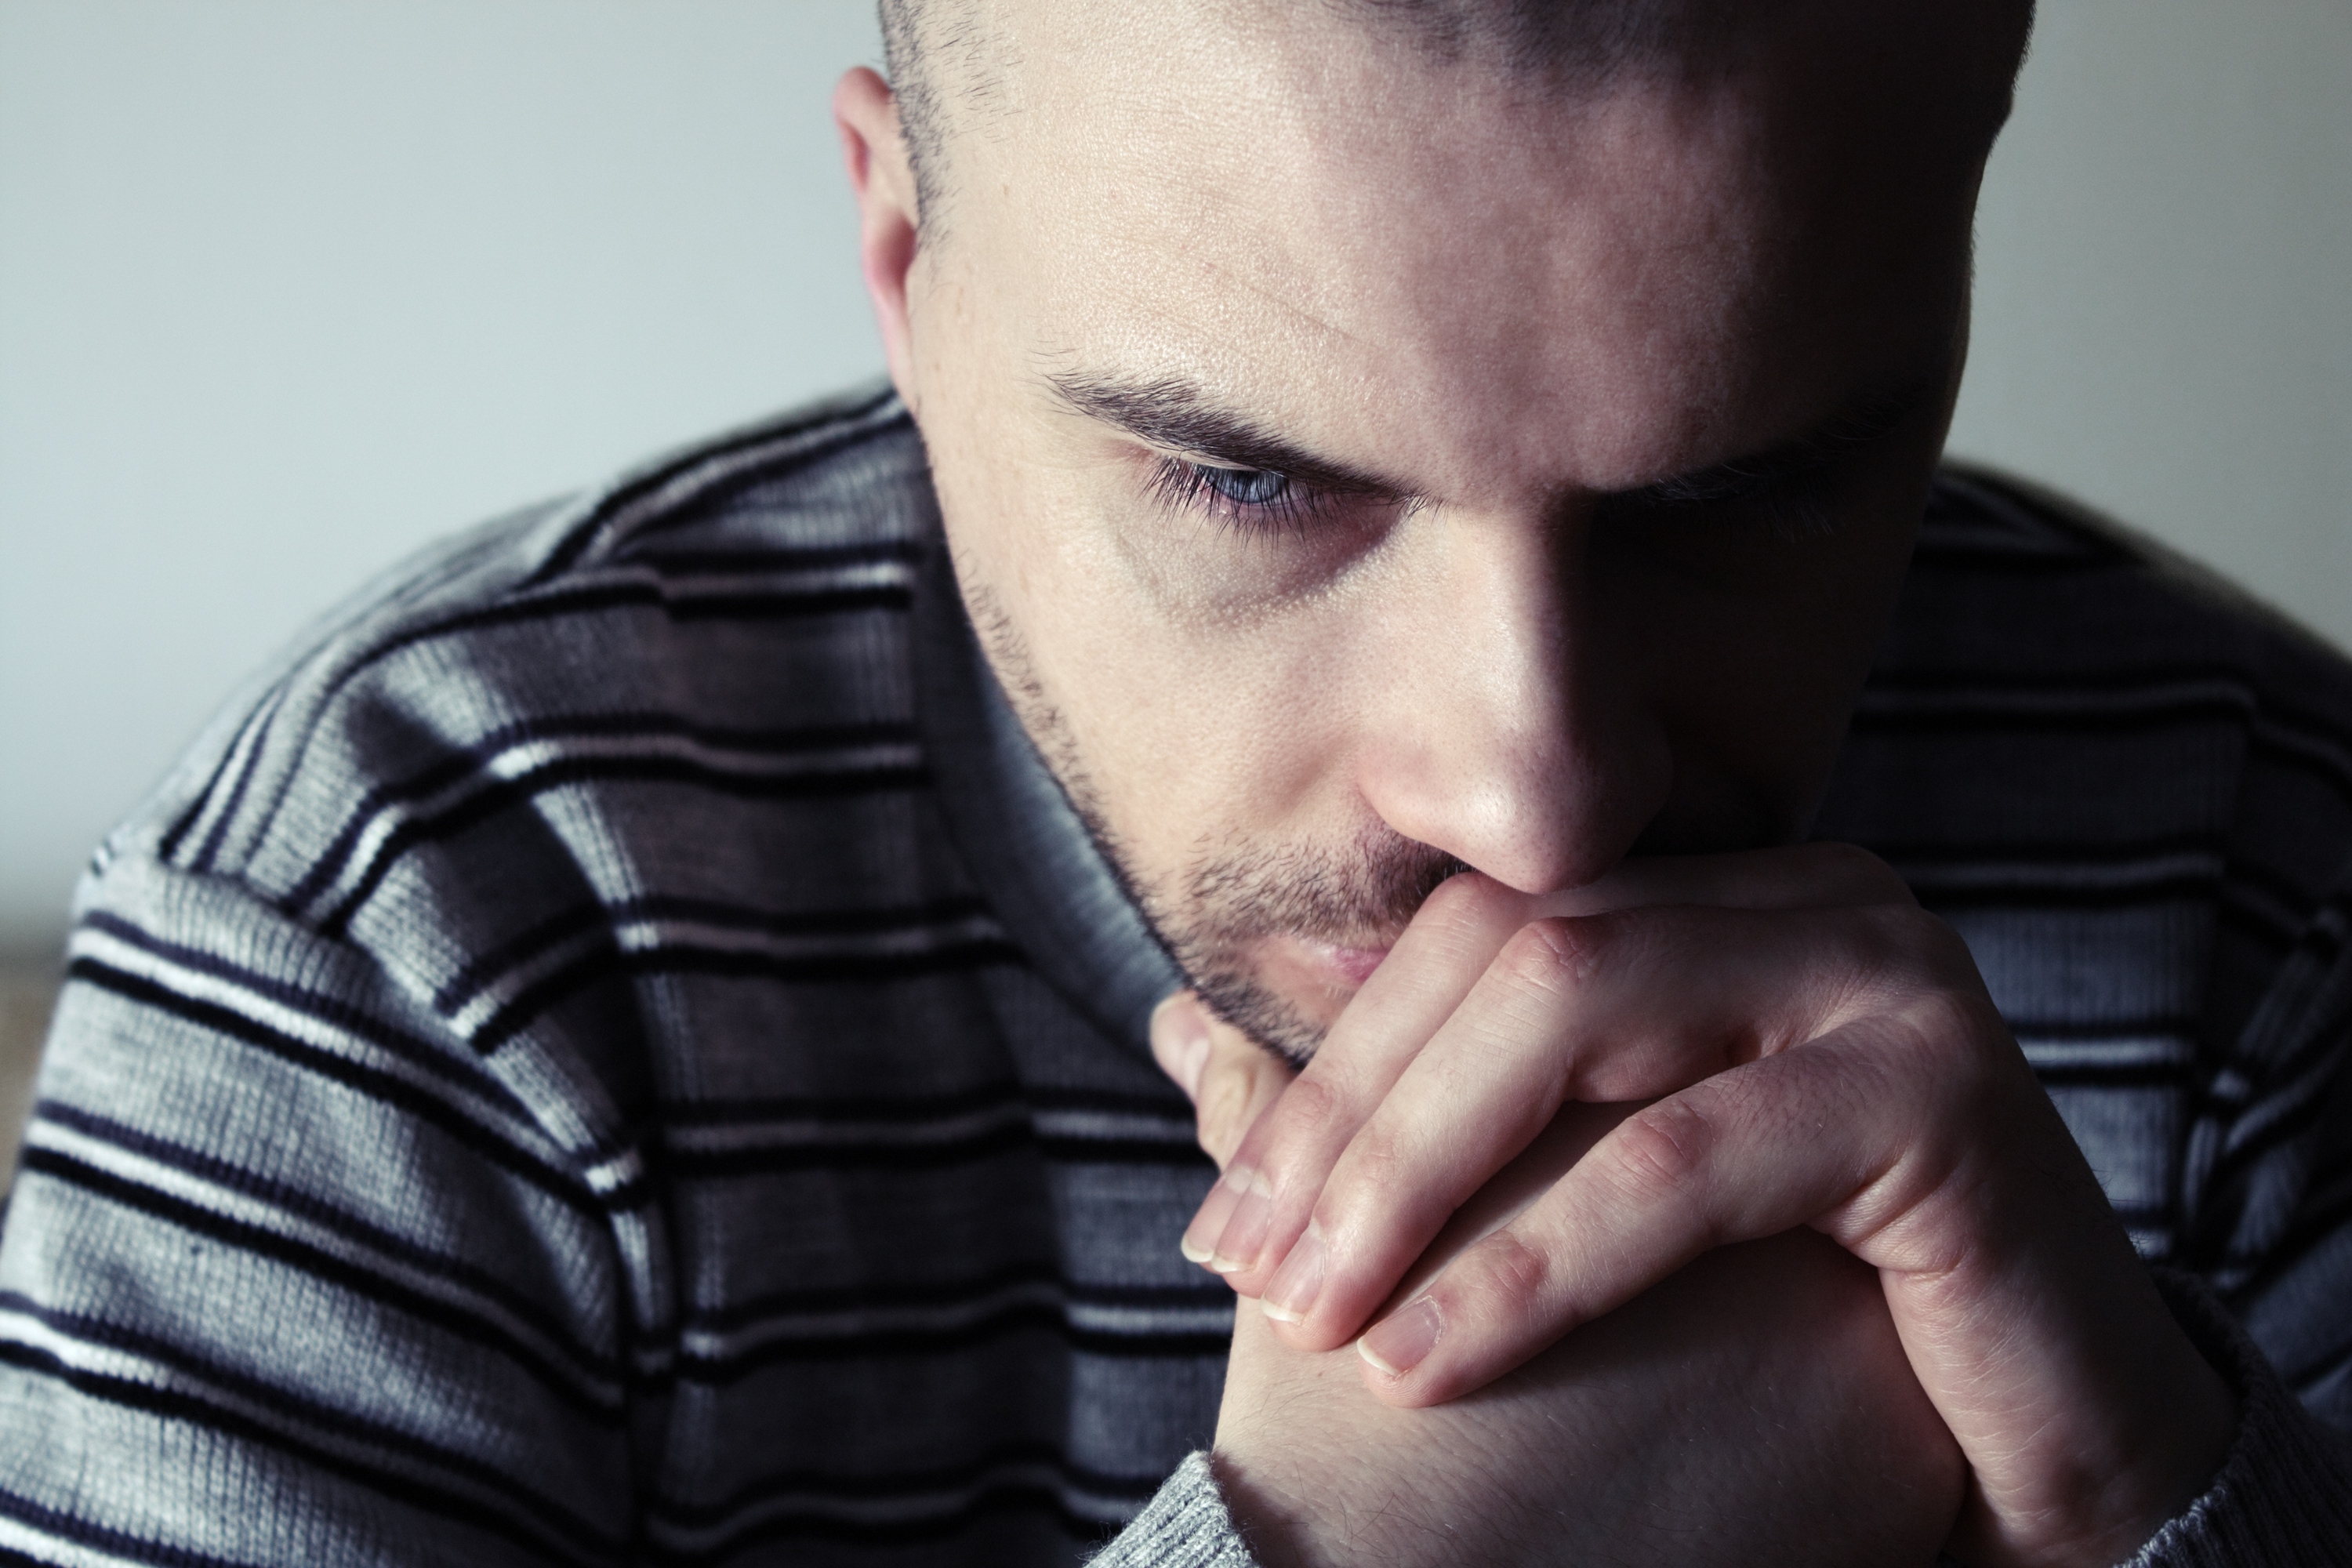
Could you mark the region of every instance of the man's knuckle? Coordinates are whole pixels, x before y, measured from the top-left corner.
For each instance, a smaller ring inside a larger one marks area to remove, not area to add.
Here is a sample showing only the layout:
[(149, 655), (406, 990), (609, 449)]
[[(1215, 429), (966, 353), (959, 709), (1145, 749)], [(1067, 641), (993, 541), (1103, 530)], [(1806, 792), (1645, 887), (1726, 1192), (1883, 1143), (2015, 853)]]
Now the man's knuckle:
[(1349, 1098), (1327, 1078), (1310, 1073), (1293, 1081), (1281, 1099), (1276, 1125), (1284, 1134), (1320, 1135), (1343, 1120)]
[(1504, 1321), (1524, 1318), (1549, 1297), (1555, 1278), (1553, 1259), (1542, 1249), (1532, 1245), (1508, 1226), (1482, 1240), (1476, 1253), (1477, 1269), (1474, 1289), (1492, 1312)]
[(1684, 1198), (1706, 1167), (1717, 1133), (1713, 1117), (1685, 1097), (1676, 1097), (1643, 1109), (1622, 1123), (1614, 1138), (1617, 1143), (1615, 1166), (1620, 1183), (1638, 1203)]
[(1612, 927), (1605, 916), (1552, 916), (1530, 923), (1515, 934), (1496, 961), (1496, 972), (1522, 988), (1548, 992), (1570, 989), (1588, 983), (1604, 963)]
[(1919, 997), (1901, 1019), (1907, 1038), (1916, 1095), (1937, 1098), (1970, 1116), (1983, 1114), (1985, 1108), (2002, 1100), (2032, 1074), (2007, 1027), (1989, 1004), (1964, 995), (1938, 992)]
[(1974, 1010), (1964, 997), (1941, 988), (1925, 988), (1906, 997), (1896, 1016), (1915, 1050), (1937, 1054), (1966, 1043), (1974, 1032)]
[(1829, 1027), (1861, 1017), (1900, 1010), (1924, 991), (1937, 986), (1939, 966), (1927, 952), (1921, 920), (1933, 921), (1913, 906), (1879, 904), (1848, 909), (1832, 915), (1813, 965), (1821, 1024)]
[(1417, 1191), (1421, 1182), (1406, 1142), (1393, 1127), (1377, 1121), (1364, 1128), (1349, 1144), (1346, 1153), (1346, 1186), (1353, 1192), (1364, 1194), (1408, 1194)]
[(1899, 946), (1909, 966), (1922, 983), (1967, 991), (1981, 988), (1975, 958), (1958, 932), (1943, 918), (1917, 905), (1889, 906), (1874, 910), (1886, 941)]
[(1846, 942), (1848, 1011), (1853, 1014), (1878, 1013), (1898, 1016), (1932, 1034), (1973, 1029), (1990, 1007), (1973, 958), (1958, 935), (1944, 920), (1915, 905), (1882, 905), (1853, 911)]

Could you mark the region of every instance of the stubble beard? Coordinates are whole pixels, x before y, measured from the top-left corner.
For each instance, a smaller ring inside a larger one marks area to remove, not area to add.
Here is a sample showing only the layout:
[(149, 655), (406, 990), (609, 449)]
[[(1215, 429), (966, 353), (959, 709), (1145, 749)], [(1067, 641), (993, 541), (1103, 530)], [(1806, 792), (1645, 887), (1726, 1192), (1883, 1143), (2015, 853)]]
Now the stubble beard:
[[(1296, 1067), (1303, 1067), (1321, 1044), (1328, 1027), (1259, 979), (1250, 965), (1250, 954), (1265, 938), (1290, 935), (1347, 947), (1389, 946), (1435, 887), (1464, 867), (1452, 858), (1382, 826), (1364, 833), (1344, 851), (1303, 843), (1264, 848), (1234, 844), (1211, 853), (1206, 845), (1172, 880), (1181, 891), (1177, 900), (1159, 897), (1148, 885), (1139, 889), (1138, 904), (1213, 1012)], [(1123, 867), (1120, 874), (1134, 885), (1132, 871)]]
[(1258, 976), (1253, 957), (1268, 938), (1289, 936), (1341, 946), (1375, 947), (1391, 943), (1433, 889), (1465, 866), (1455, 858), (1373, 821), (1343, 847), (1304, 843), (1262, 846), (1231, 834), (1203, 833), (1183, 865), (1162, 877), (1147, 874), (1105, 812), (1103, 798), (1066, 720), (1046, 696), (1022, 637), (988, 589), (967, 579), (961, 584), (975, 630), (1020, 722), (1042, 755), (1097, 848), (1161, 944), (1213, 1013), (1296, 1068), (1304, 1066), (1321, 1044), (1328, 1027)]

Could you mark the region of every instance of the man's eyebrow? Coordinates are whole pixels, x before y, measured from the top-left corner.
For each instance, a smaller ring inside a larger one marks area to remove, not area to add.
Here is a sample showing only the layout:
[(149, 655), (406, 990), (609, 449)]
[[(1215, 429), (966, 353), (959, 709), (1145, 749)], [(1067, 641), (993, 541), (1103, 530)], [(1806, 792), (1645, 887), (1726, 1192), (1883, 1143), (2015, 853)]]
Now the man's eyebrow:
[(1220, 406), (1192, 381), (1174, 376), (1133, 380), (1099, 374), (1054, 373), (1045, 379), (1062, 403), (1076, 413), (1108, 423), (1151, 445), (1218, 466), (1275, 472), (1320, 490), (1402, 498), (1409, 489), (1386, 478), (1314, 454), (1276, 435), (1246, 416)]
[(1766, 449), (1615, 493), (1612, 499), (1640, 504), (1667, 506), (1720, 503), (1753, 498), (1827, 470), (1846, 457), (1884, 440), (1937, 396), (1944, 379), (1939, 374), (1926, 375), (1860, 396), (1811, 430)]
[[(1390, 479), (1316, 455), (1275, 434), (1247, 416), (1220, 406), (1193, 382), (1176, 376), (1139, 379), (1076, 373), (1052, 373), (1045, 378), (1061, 402), (1075, 412), (1108, 423), (1153, 446), (1234, 468), (1271, 471), (1325, 490), (1403, 498), (1412, 490)], [(1748, 499), (1821, 472), (1885, 438), (1935, 397), (1943, 384), (1940, 374), (1932, 374), (1858, 397), (1810, 431), (1759, 451), (1614, 493), (1612, 499), (1641, 505), (1671, 506), (1719, 503)]]

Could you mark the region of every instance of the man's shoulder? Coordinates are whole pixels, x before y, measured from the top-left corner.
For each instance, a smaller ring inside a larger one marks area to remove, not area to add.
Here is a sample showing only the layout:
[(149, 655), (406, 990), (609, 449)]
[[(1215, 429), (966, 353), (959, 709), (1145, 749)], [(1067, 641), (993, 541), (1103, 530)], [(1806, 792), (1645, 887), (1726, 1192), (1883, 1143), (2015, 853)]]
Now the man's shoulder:
[(2300, 967), (2333, 953), (2352, 890), (2352, 663), (2317, 637), (2162, 546), (2033, 485), (1988, 472), (1955, 469), (1938, 477), (1897, 615), (1856, 710), (1818, 831), (1868, 845), (1898, 868), (1925, 903), (1959, 928), (2020, 1040), (2084, 1142), (2144, 1247), (2168, 1253), (2182, 1223), (2183, 1174), (2168, 1163), (2194, 1099), (2200, 1064), (2244, 1060), (2294, 1002)]
[[(2042, 758), (2126, 758), (2137, 752), (2170, 750), (2177, 766), (2151, 771), (2123, 764), (2095, 793), (2111, 808), (2136, 797), (2171, 797), (2166, 812), (2227, 813), (2255, 766), (2288, 761), (2335, 794), (2352, 793), (2352, 660), (2317, 636), (2211, 571), (2147, 536), (2028, 480), (1958, 466), (1937, 475), (1897, 614), (1855, 713), (1854, 741), (1919, 752), (1953, 744), (1987, 762), (2005, 748)], [(2030, 801), (2041, 781), (1994, 767), (1961, 783), (1980, 797), (2008, 796), (2046, 816), (2049, 801)]]
[[(2077, 901), (2121, 904), (2138, 883), (2151, 899), (2197, 884), (2227, 892), (2239, 921), (2266, 925), (2273, 941), (2291, 940), (2311, 918), (2352, 857), (2352, 661), (2316, 636), (2178, 552), (2037, 486), (1982, 470), (1954, 468), (1938, 476), (1894, 624), (1857, 707), (1824, 827), (1877, 845), (1915, 868), (1924, 890), (2000, 862), (2019, 882), (2072, 879)], [(1953, 884), (1950, 896), (1982, 900), (1991, 894)]]
[(1874, 683), (1920, 678), (1939, 665), (2025, 681), (2082, 670), (2125, 678), (2153, 673), (2171, 679), (2200, 674), (2228, 679), (2251, 696), (2308, 710), (2322, 723), (2352, 729), (2352, 660), (2306, 628), (2221, 575), (2156, 540), (2054, 490), (2012, 475), (1970, 465), (1952, 465), (1938, 474), (1931, 491), (1904, 605)]
[(895, 395), (872, 387), (732, 432), (641, 467), (594, 491), (486, 524), (406, 562), (317, 623), (288, 655), (232, 701), (164, 785), (101, 849), (99, 864), (131, 854), (180, 874), (230, 880), (299, 923), (339, 936), (373, 906), (401, 903), (407, 861), (434, 880), (433, 861), (458, 856), (475, 878), (580, 879), (582, 856), (635, 854), (625, 840), (687, 829), (660, 791), (739, 804), (842, 795), (919, 773), (903, 670), (905, 610), (935, 518), (920, 441)]

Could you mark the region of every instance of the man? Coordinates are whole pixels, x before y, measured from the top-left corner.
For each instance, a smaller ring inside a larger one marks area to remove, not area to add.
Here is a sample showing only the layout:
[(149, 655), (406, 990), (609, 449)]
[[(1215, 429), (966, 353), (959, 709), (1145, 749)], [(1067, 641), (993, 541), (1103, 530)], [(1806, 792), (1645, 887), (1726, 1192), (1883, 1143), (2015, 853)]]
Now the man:
[(898, 91), (853, 71), (836, 99), (895, 387), (706, 446), (578, 503), (490, 526), (414, 567), (234, 710), (94, 869), (0, 1263), (0, 1547), (34, 1562), (1052, 1561), (1120, 1531), (1102, 1562), (2329, 1562), (2352, 1550), (2352, 1466), (2322, 1415), (2347, 1419), (2341, 881), (2352, 856), (2352, 678), (2335, 658), (2012, 489), (1932, 473), (1964, 356), (1969, 213), (2027, 25), (2022, 5), (934, 4), (887, 14)]

